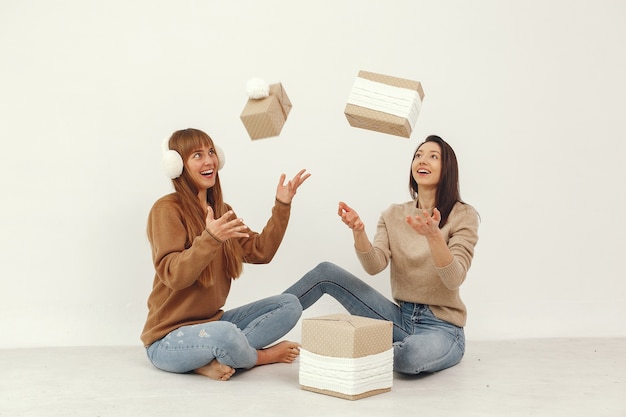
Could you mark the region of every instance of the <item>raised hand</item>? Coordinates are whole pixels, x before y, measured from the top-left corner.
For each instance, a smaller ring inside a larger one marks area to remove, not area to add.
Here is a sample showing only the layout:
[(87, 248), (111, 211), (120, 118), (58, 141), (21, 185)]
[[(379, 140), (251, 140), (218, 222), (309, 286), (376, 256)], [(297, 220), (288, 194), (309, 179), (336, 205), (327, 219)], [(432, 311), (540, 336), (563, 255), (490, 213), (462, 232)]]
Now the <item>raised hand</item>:
[(281, 174), (277, 188), (276, 195), (276, 199), (285, 204), (290, 204), (297, 191), (299, 187), (304, 181), (310, 177), (310, 173), (305, 173), (306, 169), (302, 169), (286, 184), (284, 184), (286, 178), (286, 174)]
[(208, 233), (215, 239), (221, 242), (234, 237), (236, 238), (249, 237), (248, 233), (245, 232), (249, 229), (244, 223), (242, 218), (238, 218), (231, 219), (234, 214), (232, 210), (228, 211), (224, 215), (217, 219), (214, 218), (214, 210), (209, 206), (207, 206), (207, 214), (205, 227)]
[(357, 212), (355, 211), (344, 202), (339, 202), (338, 210), (338, 214), (342, 220), (348, 227), (354, 231), (364, 231), (364, 225), (359, 216)]
[(415, 216), (407, 216), (406, 221), (411, 227), (414, 230), (419, 234), (427, 237), (437, 235), (439, 232), (439, 225), (441, 218), (441, 214), (437, 208), (434, 208), (432, 216), (425, 210)]

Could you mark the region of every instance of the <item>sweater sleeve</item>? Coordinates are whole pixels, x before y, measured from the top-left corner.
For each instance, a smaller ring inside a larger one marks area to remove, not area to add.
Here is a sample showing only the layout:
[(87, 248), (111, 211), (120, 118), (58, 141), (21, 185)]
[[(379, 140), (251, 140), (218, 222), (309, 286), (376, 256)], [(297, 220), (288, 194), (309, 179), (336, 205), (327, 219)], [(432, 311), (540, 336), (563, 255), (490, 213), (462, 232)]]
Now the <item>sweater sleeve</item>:
[(448, 234), (448, 246), (453, 256), (453, 261), (448, 265), (444, 267), (436, 268), (438, 274), (443, 283), (448, 289), (453, 290), (458, 289), (464, 281), (471, 264), (474, 253), (474, 248), (478, 240), (478, 215), (472, 206), (457, 203), (458, 212), (450, 216), (450, 228)]
[(148, 237), (151, 244), (154, 267), (157, 275), (164, 285), (174, 290), (180, 290), (191, 286), (200, 276), (202, 272), (219, 251), (220, 244), (207, 233), (205, 232), (195, 238), (189, 246), (187, 241), (186, 230), (180, 209), (174, 202), (163, 199), (156, 202), (151, 210), (148, 219)]
[(373, 275), (377, 274), (384, 270), (390, 262), (391, 256), (391, 252), (389, 244), (389, 236), (386, 224), (383, 216), (380, 216), (377, 226), (377, 230), (370, 250), (366, 252), (361, 252), (355, 249), (357, 257), (359, 260), (363, 268), (368, 274)]
[(265, 264), (270, 262), (276, 253), (284, 237), (289, 220), (290, 215), (291, 205), (275, 200), (271, 216), (263, 229), (260, 233), (252, 231), (249, 232), (249, 237), (241, 240), (241, 244), (244, 252), (244, 258), (245, 262), (253, 264)]

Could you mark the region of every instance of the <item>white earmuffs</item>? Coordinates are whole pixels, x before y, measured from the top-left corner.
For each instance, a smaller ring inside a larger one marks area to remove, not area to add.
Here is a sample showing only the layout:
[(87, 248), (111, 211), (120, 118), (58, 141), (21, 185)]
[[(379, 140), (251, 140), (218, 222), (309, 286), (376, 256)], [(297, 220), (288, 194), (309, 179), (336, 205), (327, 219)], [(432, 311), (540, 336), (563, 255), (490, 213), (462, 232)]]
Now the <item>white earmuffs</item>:
[[(177, 151), (169, 149), (169, 136), (162, 142), (162, 164), (166, 175), (171, 179), (177, 178), (182, 174), (184, 165), (182, 157)], [(221, 170), (225, 164), (225, 156), (223, 150), (215, 144), (214, 147), (218, 160), (218, 165), (217, 169)]]

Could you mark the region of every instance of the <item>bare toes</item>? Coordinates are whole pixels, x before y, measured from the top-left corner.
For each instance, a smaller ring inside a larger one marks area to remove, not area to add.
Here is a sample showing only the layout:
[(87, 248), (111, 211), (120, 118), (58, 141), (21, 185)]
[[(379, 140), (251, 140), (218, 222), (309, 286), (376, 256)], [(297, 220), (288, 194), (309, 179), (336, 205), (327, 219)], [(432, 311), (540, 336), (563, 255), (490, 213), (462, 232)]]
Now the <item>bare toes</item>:
[(235, 370), (229, 366), (220, 363), (215, 359), (207, 365), (197, 369), (193, 371), (196, 373), (208, 377), (215, 380), (225, 381), (229, 379), (234, 374)]

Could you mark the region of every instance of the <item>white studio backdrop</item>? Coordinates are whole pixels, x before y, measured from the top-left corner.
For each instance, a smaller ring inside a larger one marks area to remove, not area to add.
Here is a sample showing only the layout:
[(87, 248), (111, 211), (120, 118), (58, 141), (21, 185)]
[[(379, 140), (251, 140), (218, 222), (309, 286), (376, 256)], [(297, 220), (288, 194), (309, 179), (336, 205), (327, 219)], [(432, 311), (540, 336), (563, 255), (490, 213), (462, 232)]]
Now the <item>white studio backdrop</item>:
[[(413, 1), (177, 1), (45, 1), (1, 0), (0, 5), (0, 114), (2, 205), (0, 209), (2, 286), (0, 309), (1, 348), (79, 345), (138, 345), (154, 272), (144, 226), (152, 202), (173, 189), (160, 168), (160, 143), (175, 130), (192, 126), (207, 131), (226, 152), (227, 162), (220, 174), (226, 199), (253, 230), (261, 230), (269, 215), (280, 173), (292, 176), (302, 167), (313, 173), (295, 197), (288, 234), (271, 265), (245, 267), (243, 276), (235, 282), (227, 308), (282, 291), (320, 261), (329, 260), (342, 265), (388, 295), (388, 270), (372, 278), (364, 273), (354, 255), (351, 234), (336, 215), (337, 201), (344, 200), (361, 213), (372, 238), (380, 212), (391, 204), (408, 200), (408, 172), (414, 148), (429, 134), (439, 134), (453, 146), (460, 161), (462, 197), (478, 209), (482, 219), (476, 257), (461, 292), (469, 310), (468, 339), (626, 336), (626, 279), (621, 266), (626, 234), (624, 186), (626, 59), (625, 1)], [(410, 140), (350, 127), (342, 111), (359, 69), (421, 81), (426, 95), (417, 124)], [(251, 141), (238, 117), (246, 101), (245, 84), (252, 76), (282, 83), (294, 106), (280, 137)], [(343, 311), (333, 300), (324, 297), (304, 317)], [(299, 338), (299, 325), (289, 337)]]

